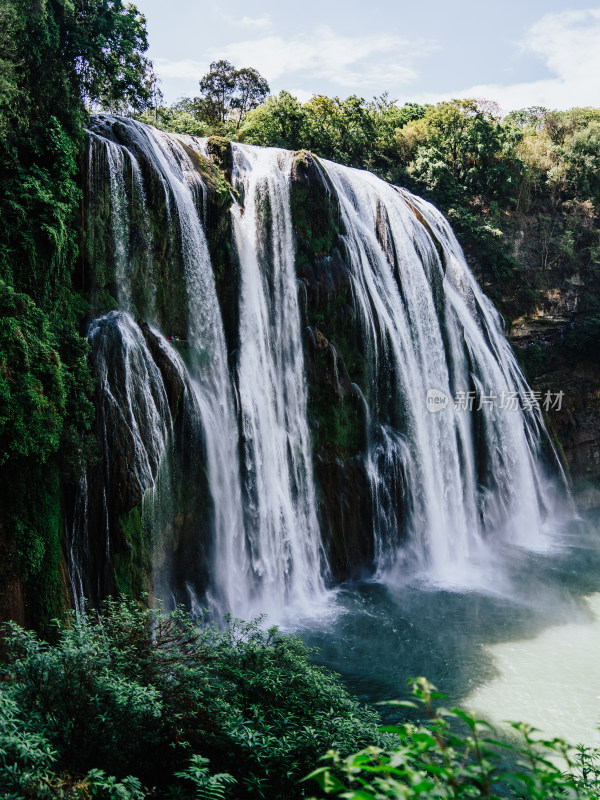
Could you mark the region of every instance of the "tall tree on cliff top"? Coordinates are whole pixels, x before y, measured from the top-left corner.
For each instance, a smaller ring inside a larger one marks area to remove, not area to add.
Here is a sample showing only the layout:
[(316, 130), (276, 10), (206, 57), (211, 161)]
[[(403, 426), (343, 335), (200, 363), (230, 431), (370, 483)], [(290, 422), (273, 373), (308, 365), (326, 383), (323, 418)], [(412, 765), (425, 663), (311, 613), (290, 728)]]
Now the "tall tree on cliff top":
[(267, 82), (255, 68), (236, 69), (228, 60), (219, 60), (210, 64), (210, 70), (199, 82), (201, 96), (198, 100), (198, 116), (210, 124), (224, 123), (229, 119), (234, 120), (238, 129), (244, 117), (248, 111), (255, 108), (265, 100), (270, 90)]

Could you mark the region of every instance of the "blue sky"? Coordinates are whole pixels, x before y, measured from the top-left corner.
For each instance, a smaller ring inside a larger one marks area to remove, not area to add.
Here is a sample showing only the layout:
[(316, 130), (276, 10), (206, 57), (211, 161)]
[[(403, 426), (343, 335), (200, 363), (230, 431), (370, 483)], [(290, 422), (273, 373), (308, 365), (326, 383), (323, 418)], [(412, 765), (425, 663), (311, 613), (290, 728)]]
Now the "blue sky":
[(198, 93), (198, 80), (207, 71), (210, 61), (225, 57), (238, 67), (253, 66), (266, 77), (274, 93), (284, 88), (306, 101), (314, 92), (344, 97), (355, 93), (368, 99), (387, 90), (396, 101), (433, 102), (454, 97), (484, 97), (498, 102), (504, 111), (531, 105), (564, 108), (580, 105), (600, 106), (600, 7), (585, 2), (553, 0), (478, 0), (418, 0), (390, 2), (307, 0), (289, 5), (269, 0), (250, 4), (235, 0), (223, 4), (181, 0), (136, 0), (136, 5), (147, 17), (151, 54), (167, 101)]

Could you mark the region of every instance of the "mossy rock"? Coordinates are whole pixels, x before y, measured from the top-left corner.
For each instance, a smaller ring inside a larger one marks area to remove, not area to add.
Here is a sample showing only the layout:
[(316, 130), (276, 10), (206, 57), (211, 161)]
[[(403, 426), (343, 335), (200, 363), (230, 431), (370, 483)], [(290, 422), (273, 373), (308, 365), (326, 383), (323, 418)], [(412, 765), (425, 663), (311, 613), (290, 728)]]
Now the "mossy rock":
[(220, 168), (226, 173), (230, 173), (233, 167), (233, 155), (231, 141), (225, 137), (217, 136), (212, 136), (208, 138), (207, 144), (208, 152)]
[(336, 195), (322, 166), (308, 151), (299, 151), (293, 164), (291, 190), (291, 209), (296, 238), (297, 275), (306, 289), (305, 320), (309, 332), (306, 337), (306, 355), (309, 395), (308, 411), (312, 429), (316, 456), (320, 457), (326, 452), (343, 459), (362, 451), (365, 446), (364, 416), (360, 396), (351, 384), (365, 384), (365, 357), (362, 347), (362, 339), (353, 306), (350, 270), (343, 259), (342, 226)]
[(119, 526), (122, 536), (122, 547), (113, 557), (113, 563), (115, 587), (119, 594), (135, 598), (141, 598), (149, 594), (151, 590), (151, 570), (150, 547), (145, 537), (142, 519), (141, 506), (139, 505), (119, 517)]

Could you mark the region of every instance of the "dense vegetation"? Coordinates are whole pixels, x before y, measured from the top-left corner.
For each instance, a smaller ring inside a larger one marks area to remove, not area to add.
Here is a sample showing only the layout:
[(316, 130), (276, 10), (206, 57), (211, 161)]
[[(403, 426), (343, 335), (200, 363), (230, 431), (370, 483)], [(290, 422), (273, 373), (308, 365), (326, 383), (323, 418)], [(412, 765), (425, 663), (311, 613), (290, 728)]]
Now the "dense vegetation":
[(82, 276), (77, 274), (81, 236), (82, 194), (78, 175), (85, 139), (86, 107), (96, 104), (123, 111), (143, 108), (151, 94), (152, 74), (144, 53), (147, 48), (145, 21), (133, 6), (117, 0), (39, 0), (2, 0), (0, 7), (0, 190), (2, 201), (0, 220), (0, 469), (0, 547), (4, 561), (0, 573), (0, 605), (3, 614), (23, 603), (10, 577), (16, 571), (26, 587), (26, 607), (20, 615), (41, 626), (63, 606), (60, 575), (61, 496), (94, 456), (94, 442), (89, 433), (93, 412), (86, 344), (79, 331), (86, 304), (81, 294)]
[[(426, 107), (411, 102), (400, 107), (384, 95), (371, 101), (352, 95), (344, 100), (317, 95), (304, 105), (284, 90), (245, 114), (240, 126), (233, 115), (214, 125), (201, 113), (198, 102), (190, 99), (146, 112), (143, 118), (169, 130), (204, 135), (217, 133), (253, 144), (312, 150), (316, 155), (355, 167), (366, 168), (431, 200), (448, 215), (471, 261), (490, 295), (509, 320), (529, 311), (538, 301), (557, 267), (563, 280), (576, 276), (590, 286), (590, 305), (582, 310), (582, 325), (588, 333), (598, 296), (596, 283), (600, 251), (598, 212), (600, 208), (600, 110), (588, 108), (559, 112), (536, 107), (515, 112), (502, 119), (494, 103), (476, 100), (456, 100)], [(524, 227), (536, 253), (530, 258), (518, 253), (518, 242)]]
[[(98, 797), (107, 800), (141, 800), (145, 798), (265, 798), (279, 800), (312, 796), (319, 785), (323, 794), (360, 800), (398, 798), (518, 797), (527, 800), (566, 797), (591, 798), (599, 796), (600, 765), (596, 751), (569, 748), (561, 741), (541, 742), (527, 725), (515, 725), (520, 736), (513, 741), (495, 742), (490, 728), (463, 711), (436, 709), (440, 697), (424, 679), (413, 684), (414, 702), (397, 702), (402, 714), (411, 706), (416, 720), (377, 730), (375, 713), (351, 698), (333, 674), (309, 662), (309, 652), (298, 638), (262, 630), (258, 624), (229, 620), (223, 632), (211, 626), (198, 629), (194, 620), (182, 610), (165, 615), (130, 602), (108, 601), (101, 610), (56, 625), (56, 644), (44, 643), (33, 633), (12, 624), (8, 636), (9, 656), (0, 685), (0, 793), (13, 800)], [(313, 769), (324, 752), (325, 765)]]
[(377, 715), (351, 698), (332, 673), (309, 662), (307, 649), (298, 638), (260, 629), (259, 625), (230, 620), (222, 633), (210, 625), (199, 630), (190, 616), (180, 611), (165, 615), (130, 602), (107, 602), (102, 610), (56, 626), (56, 644), (48, 645), (31, 632), (13, 625), (9, 638), (9, 658), (0, 687), (0, 795), (10, 797), (166, 797), (219, 797), (216, 782), (214, 793), (198, 794), (201, 785), (210, 783), (210, 774), (230, 774), (228, 797), (289, 798), (302, 796), (298, 781), (308, 773), (322, 753), (332, 748), (346, 755), (372, 741), (384, 745), (385, 737), (377, 731)]

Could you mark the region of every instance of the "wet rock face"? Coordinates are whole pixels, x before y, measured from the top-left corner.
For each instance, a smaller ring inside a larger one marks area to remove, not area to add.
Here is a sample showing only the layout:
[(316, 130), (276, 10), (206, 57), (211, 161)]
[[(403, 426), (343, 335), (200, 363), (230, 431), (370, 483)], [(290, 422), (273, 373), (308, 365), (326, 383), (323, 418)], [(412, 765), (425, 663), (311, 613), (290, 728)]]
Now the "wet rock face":
[[(151, 589), (155, 578), (159, 585), (165, 571), (178, 576), (182, 594), (176, 600), (185, 602), (186, 587), (192, 586), (201, 595), (206, 588), (207, 578), (201, 567), (207, 563), (211, 508), (205, 470), (205, 456), (202, 432), (198, 427), (194, 396), (180, 359), (163, 338), (144, 321), (135, 322), (131, 316), (122, 312), (111, 312), (93, 323), (89, 330), (90, 358), (97, 385), (95, 397), (96, 413), (95, 431), (99, 442), (101, 459), (87, 473), (70, 527), (74, 557), (83, 567), (81, 578), (82, 595), (94, 603), (117, 591), (139, 596)], [(147, 508), (141, 503), (147, 490), (155, 485), (159, 476), (159, 464), (161, 474), (176, 487), (175, 497), (151, 498)]]
[(308, 412), (314, 447), (314, 465), (319, 505), (319, 515), (333, 580), (337, 582), (363, 574), (373, 559), (373, 527), (369, 486), (365, 465), (366, 439), (366, 421), (361, 389), (366, 381), (366, 368), (361, 335), (353, 306), (351, 275), (346, 263), (339, 210), (334, 191), (322, 167), (309, 153), (301, 152), (297, 154), (292, 176), (291, 207), (296, 239), (296, 265), (298, 278), (301, 283), (301, 306), (306, 326), (304, 339), (305, 363), (308, 387)]
[(96, 410), (95, 432), (99, 445), (99, 462), (88, 469), (86, 477), (73, 504), (75, 510), (69, 525), (68, 548), (84, 567), (81, 577), (82, 595), (94, 603), (116, 590), (114, 567), (114, 556), (131, 553), (131, 536), (121, 522), (140, 503), (145, 492), (154, 483), (172, 423), (172, 411), (177, 409), (184, 387), (176, 366), (160, 340), (147, 325), (139, 327), (129, 315), (121, 312), (112, 312), (92, 322), (89, 333), (91, 367), (96, 380), (95, 402)]
[(540, 375), (533, 387), (543, 393), (549, 390), (555, 395), (562, 390), (564, 394), (560, 408), (551, 408), (547, 415), (563, 455), (566, 467), (572, 480), (576, 502), (581, 510), (600, 508), (600, 368), (596, 365), (577, 364), (579, 365), (565, 365), (551, 373)]
[(372, 507), (364, 459), (357, 457), (348, 458), (341, 462), (331, 455), (319, 458), (315, 465), (315, 476), (319, 487), (323, 538), (328, 552), (332, 581), (336, 583), (359, 578), (369, 571), (368, 565), (372, 563), (374, 555), (373, 537), (368, 535), (372, 528)]
[[(160, 368), (153, 358), (140, 329), (129, 316), (120, 312), (112, 312), (94, 323), (89, 334), (92, 368), (98, 382), (96, 399), (98, 435), (104, 452), (111, 506), (122, 512), (128, 511), (140, 502), (144, 492), (153, 483), (171, 422), (167, 393)], [(179, 388), (174, 382), (175, 368), (156, 338), (147, 330), (147, 335), (166, 375), (170, 378), (171, 394)]]
[(563, 341), (577, 323), (578, 310), (586, 290), (578, 276), (565, 280), (561, 280), (559, 264), (554, 275), (548, 276), (548, 281), (556, 285), (541, 293), (540, 301), (530, 313), (513, 321), (509, 333), (509, 338), (518, 355), (526, 354), (530, 348), (538, 348), (542, 364), (532, 382), (532, 388), (540, 392), (543, 398), (548, 390), (553, 393), (564, 392), (560, 409), (552, 408), (547, 412), (546, 417), (572, 483), (576, 503), (582, 511), (600, 507), (600, 369), (597, 365), (566, 359), (563, 350)]
[(178, 414), (185, 386), (183, 378), (179, 369), (172, 359), (172, 355), (168, 352), (161, 338), (151, 328), (146, 322), (139, 320), (138, 324), (151, 355), (161, 374), (167, 394), (171, 415), (175, 418)]

